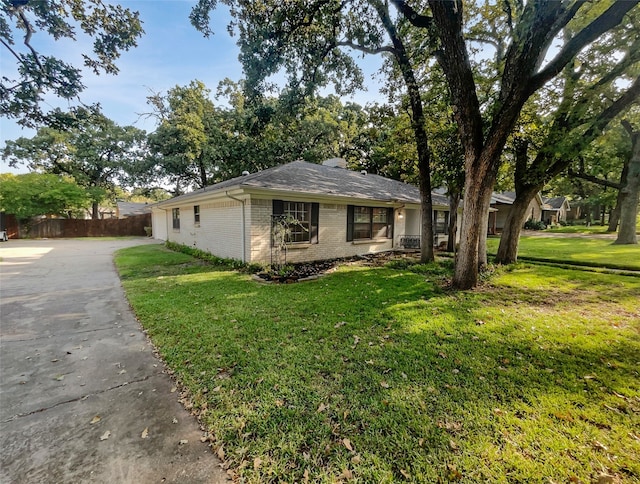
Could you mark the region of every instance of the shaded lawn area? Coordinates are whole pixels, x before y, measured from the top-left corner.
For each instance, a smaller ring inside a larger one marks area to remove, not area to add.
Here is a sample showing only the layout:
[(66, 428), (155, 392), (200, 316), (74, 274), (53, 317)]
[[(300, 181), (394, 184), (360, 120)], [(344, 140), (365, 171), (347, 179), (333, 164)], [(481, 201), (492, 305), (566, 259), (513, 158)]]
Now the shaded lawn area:
[(215, 436), (214, 446), (234, 473), (248, 482), (589, 482), (612, 475), (612, 482), (637, 482), (640, 478), (640, 278), (522, 265), (492, 275), (479, 290), (453, 293), (441, 288), (442, 267), (395, 268), (348, 265), (316, 281), (289, 285), (265, 285), (254, 282), (248, 275), (218, 270), (160, 246), (142, 246), (119, 251), (117, 262), (130, 303), (166, 362), (188, 391), (205, 427)]
[[(640, 245), (614, 245), (612, 240), (583, 237), (549, 237), (523, 236), (520, 240), (518, 255), (524, 257), (531, 257), (569, 263), (580, 263), (634, 270), (640, 270)], [(487, 249), (490, 254), (495, 254), (498, 248), (500, 237), (489, 237), (487, 241)]]

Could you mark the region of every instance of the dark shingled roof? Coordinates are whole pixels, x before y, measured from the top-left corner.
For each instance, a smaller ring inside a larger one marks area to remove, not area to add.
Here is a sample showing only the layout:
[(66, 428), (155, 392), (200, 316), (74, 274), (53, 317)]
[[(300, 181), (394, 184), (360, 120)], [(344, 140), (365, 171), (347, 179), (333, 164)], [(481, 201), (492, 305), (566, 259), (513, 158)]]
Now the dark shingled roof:
[[(253, 188), (268, 189), (310, 195), (333, 195), (339, 197), (350, 197), (376, 201), (408, 203), (420, 203), (420, 194), (417, 187), (402, 182), (371, 174), (366, 174), (341, 168), (299, 161), (289, 163), (225, 181), (170, 200), (172, 202), (183, 198), (187, 199), (205, 192), (215, 192), (221, 190), (235, 188)], [(448, 205), (448, 200), (445, 196), (433, 193), (433, 205)]]
[(545, 204), (550, 206), (552, 210), (553, 209), (558, 210), (562, 208), (562, 207), (565, 202), (566, 198), (562, 196), (558, 197), (550, 198), (545, 198), (544, 201)]

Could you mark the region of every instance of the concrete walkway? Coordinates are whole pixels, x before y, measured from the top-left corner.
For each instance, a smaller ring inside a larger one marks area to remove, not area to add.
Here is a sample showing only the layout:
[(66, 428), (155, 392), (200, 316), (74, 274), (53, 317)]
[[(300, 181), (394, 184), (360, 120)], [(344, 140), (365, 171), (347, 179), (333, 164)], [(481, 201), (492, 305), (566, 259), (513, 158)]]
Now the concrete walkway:
[(145, 239), (90, 240), (76, 239), (50, 240), (10, 240), (0, 245), (0, 483), (152, 483), (169, 482), (192, 483), (218, 483), (227, 482), (218, 460), (201, 440), (202, 435), (197, 422), (178, 402), (178, 394), (127, 304), (112, 262), (113, 252), (122, 247), (153, 242)]

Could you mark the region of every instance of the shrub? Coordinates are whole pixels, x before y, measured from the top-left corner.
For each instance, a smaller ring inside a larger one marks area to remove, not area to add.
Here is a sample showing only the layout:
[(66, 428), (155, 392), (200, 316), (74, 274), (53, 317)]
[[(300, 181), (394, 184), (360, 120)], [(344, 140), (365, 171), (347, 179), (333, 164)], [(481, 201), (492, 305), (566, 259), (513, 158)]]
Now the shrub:
[(206, 251), (197, 248), (184, 245), (169, 241), (165, 241), (165, 245), (168, 249), (186, 254), (198, 259), (205, 261), (215, 266), (227, 268), (249, 273), (257, 273), (263, 269), (262, 265), (254, 263), (248, 264), (236, 259), (218, 257)]
[(545, 230), (547, 227), (545, 223), (541, 221), (531, 219), (526, 221), (524, 225), (524, 229), (529, 230)]

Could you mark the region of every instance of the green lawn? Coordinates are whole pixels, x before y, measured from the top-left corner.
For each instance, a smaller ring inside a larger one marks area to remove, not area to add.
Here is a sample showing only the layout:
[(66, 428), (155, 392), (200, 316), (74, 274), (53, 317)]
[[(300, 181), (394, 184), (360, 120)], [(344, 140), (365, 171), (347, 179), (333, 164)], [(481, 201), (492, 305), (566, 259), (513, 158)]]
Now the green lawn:
[[(520, 241), (518, 255), (524, 257), (531, 257), (569, 263), (589, 264), (634, 270), (640, 270), (640, 245), (613, 245), (613, 240), (581, 237), (549, 237), (523, 236)], [(488, 253), (496, 254), (499, 243), (499, 237), (490, 237), (487, 242)]]
[(522, 265), (493, 274), (479, 290), (451, 293), (441, 284), (448, 268), (425, 266), (395, 268), (348, 265), (316, 281), (287, 285), (263, 285), (238, 272), (221, 271), (159, 246), (141, 246), (120, 251), (116, 260), (131, 304), (161, 354), (190, 395), (190, 403), (214, 438), (214, 448), (243, 482), (540, 482), (638, 482), (640, 478), (640, 278)]

